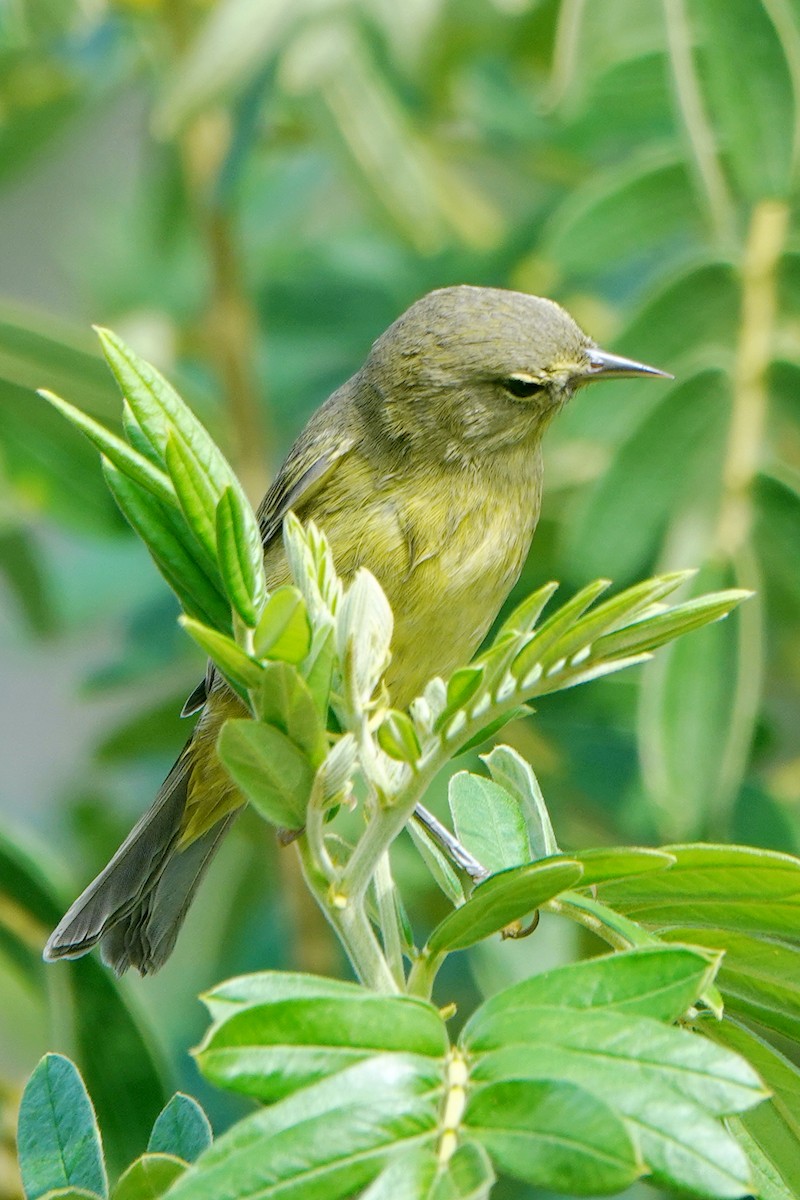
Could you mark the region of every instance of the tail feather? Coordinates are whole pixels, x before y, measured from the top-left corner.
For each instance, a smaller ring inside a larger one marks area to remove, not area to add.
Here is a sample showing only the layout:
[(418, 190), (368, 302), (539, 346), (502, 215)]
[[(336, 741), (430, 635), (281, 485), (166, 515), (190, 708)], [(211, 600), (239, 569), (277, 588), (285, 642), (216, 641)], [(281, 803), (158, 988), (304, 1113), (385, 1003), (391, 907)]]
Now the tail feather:
[(171, 770), (152, 805), (131, 832), (107, 866), (73, 904), (50, 937), (43, 952), (46, 960), (80, 957), (100, 942), (103, 959), (119, 973), (134, 965), (142, 974), (158, 969), (170, 954), (194, 893), (223, 836), (237, 813), (231, 813), (186, 848), (178, 848), (192, 764), (188, 743)]
[(222, 839), (237, 815), (238, 811), (229, 814), (203, 835), (185, 848), (171, 854), (153, 886), (129, 912), (112, 926), (101, 936), (101, 950), (103, 961), (121, 975), (130, 965), (136, 967), (142, 975), (159, 969), (169, 957), (198, 886)]

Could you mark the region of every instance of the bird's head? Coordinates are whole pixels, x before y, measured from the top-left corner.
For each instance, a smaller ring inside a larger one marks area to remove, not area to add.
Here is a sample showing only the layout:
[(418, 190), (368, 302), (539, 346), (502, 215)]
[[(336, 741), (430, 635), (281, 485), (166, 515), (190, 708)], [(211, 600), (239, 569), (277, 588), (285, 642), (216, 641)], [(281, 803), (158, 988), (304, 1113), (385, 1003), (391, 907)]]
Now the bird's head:
[(551, 419), (578, 387), (597, 379), (666, 374), (657, 369), (601, 351), (561, 306), (549, 300), (509, 290), (461, 285), (430, 292), (404, 312), (375, 343), (360, 376), (366, 391), (382, 410), (384, 428), (392, 436), (413, 442), (416, 438), (438, 439), (449, 454), (472, 454), (540, 435)]

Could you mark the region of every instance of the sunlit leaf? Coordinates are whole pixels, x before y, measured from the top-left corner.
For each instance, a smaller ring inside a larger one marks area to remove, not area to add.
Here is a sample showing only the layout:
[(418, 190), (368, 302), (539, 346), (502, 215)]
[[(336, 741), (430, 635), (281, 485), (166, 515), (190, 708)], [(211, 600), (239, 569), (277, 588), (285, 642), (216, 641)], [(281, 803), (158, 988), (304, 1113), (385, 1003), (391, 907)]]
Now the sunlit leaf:
[(265, 1102), (275, 1101), (376, 1053), (395, 1051), (443, 1059), (449, 1045), (441, 1017), (431, 1005), (413, 998), (380, 996), (362, 989), (356, 994), (268, 1000), (238, 1009), (211, 1029), (197, 1052), (198, 1064), (205, 1075), (218, 1085), (253, 1096)]

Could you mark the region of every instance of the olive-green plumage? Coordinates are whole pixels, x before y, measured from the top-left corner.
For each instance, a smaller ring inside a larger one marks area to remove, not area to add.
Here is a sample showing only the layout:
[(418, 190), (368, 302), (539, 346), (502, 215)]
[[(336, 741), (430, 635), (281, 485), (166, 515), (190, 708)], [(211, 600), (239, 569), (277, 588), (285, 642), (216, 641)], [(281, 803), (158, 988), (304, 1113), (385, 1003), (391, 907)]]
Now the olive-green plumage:
[[(382, 584), (394, 611), (395, 629), (387, 683), (393, 704), (405, 707), (433, 675), (445, 675), (466, 662), (480, 643), (523, 566), (539, 514), (542, 480), (541, 438), (547, 426), (578, 385), (600, 376), (660, 373), (598, 350), (563, 309), (551, 301), (509, 291), (461, 286), (434, 291), (417, 302), (376, 341), (364, 366), (317, 411), (297, 440), (260, 508), (268, 583), (275, 588), (289, 579), (281, 538), (282, 519), (291, 508), (303, 521), (312, 518), (330, 539), (338, 571), (346, 579), (364, 564)], [(242, 801), (215, 755), (215, 741), (223, 720), (241, 710), (239, 701), (213, 672), (191, 699), (203, 711), (192, 736), (151, 807), (107, 867), (74, 904), (48, 942), (46, 958), (78, 956), (100, 940), (104, 958), (119, 972), (132, 965), (145, 974), (167, 959), (200, 877)]]

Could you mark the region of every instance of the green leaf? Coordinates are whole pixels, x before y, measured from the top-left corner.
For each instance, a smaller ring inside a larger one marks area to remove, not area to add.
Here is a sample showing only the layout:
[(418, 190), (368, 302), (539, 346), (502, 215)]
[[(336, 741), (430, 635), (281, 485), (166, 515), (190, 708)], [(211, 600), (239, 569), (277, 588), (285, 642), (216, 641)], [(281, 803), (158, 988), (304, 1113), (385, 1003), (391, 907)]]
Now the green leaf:
[[(229, 598), (241, 618), (248, 627), (253, 628), (259, 624), (259, 617), (267, 596), (263, 562), (263, 553), (260, 543), (254, 559), (247, 538), (247, 527), (242, 511), (241, 502), (231, 487), (225, 487), (216, 507), (215, 524), (217, 551), (221, 574)], [(256, 635), (255, 654), (261, 655)]]
[(157, 1200), (165, 1194), (171, 1186), (186, 1170), (186, 1163), (174, 1156), (162, 1153), (148, 1153), (135, 1160), (119, 1179), (113, 1191), (111, 1200)]
[(123, 409), (122, 422), (126, 437), (130, 446), (160, 470), (164, 467), (163, 457), (157, 453), (145, 435), (126, 399), (123, 398)]
[(619, 270), (621, 266), (619, 229), (626, 230), (625, 242), (631, 256), (654, 251), (679, 231), (682, 238), (691, 241), (693, 234), (699, 244), (704, 234), (685, 163), (663, 153), (649, 149), (618, 161), (610, 168), (588, 172), (584, 185), (572, 189), (568, 200), (559, 206), (544, 243), (544, 252), (558, 263), (562, 271), (577, 271), (583, 278), (588, 271), (608, 267)]
[(43, 389), (38, 393), (60, 412), (98, 448), (103, 456), (123, 474), (166, 505), (176, 507), (177, 499), (175, 491), (167, 475), (146, 458), (100, 424), (52, 392)]
[(230, 465), (204, 427), (163, 376), (141, 358), (116, 335), (107, 329), (97, 328), (103, 351), (137, 421), (158, 456), (164, 459), (170, 433), (178, 433), (218, 497), (229, 486), (234, 493), (243, 522), (245, 542), (253, 562), (257, 562), (261, 544), (261, 536), (257, 520), (238, 480)]
[[(550, 1007), (520, 1004), (524, 994), (517, 984), (515, 1003), (500, 1004), (477, 1014), (464, 1030), (463, 1041), (473, 1067), (473, 1081), (566, 1079), (599, 1095), (627, 1122), (655, 1179), (666, 1185), (714, 1196), (739, 1196), (748, 1186), (747, 1164), (740, 1148), (714, 1118), (743, 1110), (758, 1103), (765, 1094), (758, 1076), (744, 1059), (731, 1053), (710, 1053), (702, 1037), (632, 1012), (586, 1006), (565, 1018), (565, 1009), (554, 995)], [(560, 974), (568, 975), (570, 967), (550, 973), (550, 991)], [(586, 972), (582, 981), (591, 990), (591, 972)]]
[(164, 461), (170, 429), (176, 427), (191, 445), (195, 438), (208, 437), (205, 430), (189, 411), (169, 382), (153, 367), (144, 361), (111, 330), (95, 327), (103, 352), (136, 421), (158, 457)]
[(520, 1010), (559, 1005), (564, 1008), (602, 1010), (672, 1022), (684, 1015), (714, 978), (719, 961), (719, 955), (707, 956), (688, 947), (656, 945), (607, 955), (558, 968), (527, 978), (492, 996), (480, 1006), (466, 1024), (462, 1036), (468, 1043), (473, 1037), (479, 1037), (487, 1022), (499, 1014), (510, 1015)]
[(478, 1143), (468, 1141), (461, 1144), (445, 1164), (440, 1161), (440, 1156), (432, 1149), (417, 1150), (392, 1159), (387, 1167), (358, 1200), (487, 1200), (495, 1177), (488, 1155)]
[(493, 873), (530, 862), (532, 856), (528, 833), (522, 810), (517, 800), (495, 782), (463, 770), (450, 778), (448, 789), (449, 804), (457, 837), (489, 872)]
[(772, 1098), (731, 1121), (730, 1126), (755, 1166), (754, 1179), (760, 1183), (766, 1175), (771, 1185), (758, 1191), (760, 1200), (793, 1200), (800, 1192), (800, 1069), (756, 1034), (727, 1019), (721, 1022), (706, 1020), (699, 1027), (706, 1036), (744, 1056), (757, 1071), (772, 1094)]
[(501, 624), (495, 640), (497, 642), (511, 634), (529, 633), (535, 626), (543, 610), (560, 585), (556, 582), (550, 582), (526, 597)]
[(433, 1145), (442, 1097), (442, 1069), (429, 1060), (401, 1054), (372, 1057), (241, 1120), (219, 1138), (173, 1186), (169, 1200), (219, 1200), (220, 1196), (252, 1195), (264, 1200), (348, 1200), (365, 1188), (392, 1158), (407, 1147), (418, 1148), (429, 1133)]
[(216, 508), (218, 497), (216, 490), (189, 445), (176, 430), (171, 429), (168, 434), (165, 451), (165, 462), (187, 524), (210, 558), (217, 560), (216, 525)]
[(315, 768), (321, 764), (327, 752), (325, 725), (307, 685), (296, 669), (291, 664), (284, 662), (267, 662), (260, 665), (260, 680), (256, 702), (258, 714), (262, 721), (279, 729), (304, 753)]
[[(639, 710), (638, 735), (645, 779), (662, 835), (671, 838), (689, 838), (726, 823), (731, 804), (740, 789), (754, 732), (754, 723), (758, 712), (761, 670), (762, 619), (758, 599), (752, 599), (723, 626), (705, 629), (688, 641), (681, 641), (667, 648), (643, 674)], [(706, 565), (695, 586), (704, 591), (735, 581), (726, 565)], [(703, 605), (714, 603), (713, 597), (703, 597)], [(683, 797), (680, 806), (673, 804), (676, 795)]]
[(663, 600), (696, 575), (695, 570), (683, 570), (669, 573), (651, 578), (624, 590), (607, 600), (592, 607), (576, 624), (573, 630), (558, 641), (558, 656), (568, 657), (606, 635), (623, 628), (628, 628), (643, 616), (653, 615), (653, 611)]
[(500, 1170), (535, 1186), (561, 1192), (596, 1193), (617, 1192), (628, 1186), (641, 1174), (642, 1168), (634, 1145), (621, 1118), (597, 1097), (565, 1081), (514, 1080), (485, 1086), (472, 1092), (464, 1118), (465, 1131), (484, 1147)]
[(378, 1052), (406, 1052), (443, 1060), (449, 1047), (443, 1020), (436, 1009), (427, 1002), (404, 996), (381, 996), (362, 989), (355, 995), (336, 995), (283, 998), (241, 1008), (211, 1028), (196, 1054), (199, 1068), (212, 1083), (271, 1103)]
[(299, 590), (291, 586), (285, 586), (275, 590), (270, 596), (263, 610), (254, 634), (254, 652), (258, 657), (278, 660), (298, 665), (308, 656), (312, 646), (312, 634), (305, 602)]
[(333, 666), (335, 655), (335, 637), (333, 628), (329, 626), (315, 628), (310, 649), (302, 665), (306, 683), (314, 699), (315, 704), (323, 719), (327, 720)]
[(512, 747), (501, 745), (494, 747), (490, 753), (480, 756), (487, 766), (494, 781), (515, 799), (525, 817), (531, 842), (531, 858), (537, 859), (557, 854), (559, 850), (542, 792), (532, 768)]
[(14, 597), (25, 617), (30, 631), (41, 636), (54, 633), (60, 620), (56, 614), (51, 584), (45, 564), (45, 557), (34, 535), (21, 526), (0, 529), (0, 571), (7, 587)]
[(59, 1188), (45, 1193), (41, 1200), (98, 1200), (97, 1193), (81, 1188), (66, 1187), (68, 1188)]
[[(767, 1095), (756, 1073), (746, 1060), (686, 1030), (670, 1026), (648, 1017), (595, 1008), (572, 1009), (567, 1020), (563, 1006), (556, 1004), (503, 1010), (478, 1021), (463, 1040), (473, 1065), (474, 1082), (521, 1078), (565, 1078), (600, 1095), (617, 1110), (651, 1128), (654, 1134), (664, 1136), (667, 1132), (667, 1110), (671, 1102), (676, 1110), (668, 1119), (672, 1132), (677, 1135), (684, 1111), (683, 1100), (688, 1098), (713, 1117), (744, 1111), (761, 1101)], [(691, 1180), (676, 1180), (684, 1186), (693, 1187)]]
[(512, 670), (514, 678), (524, 683), (533, 670), (537, 668), (541, 671), (541, 666), (547, 657), (557, 646), (559, 641), (574, 625), (580, 617), (610, 585), (610, 581), (600, 578), (582, 589), (550, 617), (530, 638), (514, 659)]
[(205, 570), (199, 545), (187, 544), (187, 534), (170, 508), (143, 492), (109, 463), (103, 463), (103, 471), (109, 488), (122, 513), (147, 546), (156, 565), (188, 614), (210, 625), (225, 629), (230, 627), (230, 611), (214, 580)]
[(106, 417), (117, 411), (117, 394), (104, 363), (84, 329), (75, 327), (40, 311), (21, 309), (3, 303), (0, 313), (0, 379), (27, 390), (34, 390), (46, 380), (58, 392), (80, 393), (85, 407), (95, 415)]
[(569, 857), (581, 862), (584, 868), (584, 874), (581, 880), (581, 887), (588, 887), (608, 881), (667, 869), (675, 863), (675, 857), (668, 852), (646, 848), (624, 847), (601, 847), (582, 851)]
[(384, 752), (397, 761), (413, 764), (417, 762), (421, 753), (421, 749), (415, 728), (410, 718), (402, 711), (390, 709), (378, 729), (377, 740)]
[(282, 731), (260, 722), (246, 719), (227, 720), (220, 733), (217, 748), (222, 762), (236, 784), (264, 818), (279, 828), (293, 830), (302, 828), (305, 820), (305, 811), (313, 783), (314, 769), (305, 754)]
[(530, 913), (540, 905), (577, 883), (582, 876), (582, 867), (576, 862), (561, 859), (554, 862), (544, 861), (510, 869), (494, 875), (476, 887), (467, 903), (450, 913), (432, 932), (426, 950), (432, 956), (470, 946)]
[(263, 971), (233, 978), (218, 985), (202, 995), (201, 999), (216, 1022), (226, 1019), (233, 1011), (248, 1007), (295, 999), (320, 998), (355, 998), (363, 994), (360, 985), (336, 979), (301, 973)]
[(664, 846), (667, 852), (675, 856), (677, 862), (668, 870), (599, 885), (598, 893), (601, 900), (656, 931), (674, 926), (688, 930), (713, 928), (734, 930), (768, 938), (775, 937), (791, 942), (800, 941), (800, 860), (790, 855), (747, 847), (711, 845)]
[[(701, 39), (701, 82), (710, 103), (713, 126), (718, 135), (742, 193), (750, 201), (766, 196), (787, 196), (792, 176), (796, 104), (789, 64), (777, 30), (771, 19), (767, 5), (746, 0), (692, 0), (690, 11)], [(758, 94), (759, 104), (752, 104), (751, 96)], [(744, 77), (748, 82), (748, 88), (741, 87)]]
[(435, 731), (441, 729), (454, 714), (466, 707), (472, 697), (478, 692), (485, 677), (485, 669), (483, 665), (477, 664), (456, 670), (447, 682), (446, 702), (434, 725)]
[[(722, 371), (705, 369), (669, 388), (649, 414), (615, 450), (612, 460), (586, 493), (567, 533), (567, 563), (583, 577), (601, 572), (626, 580), (647, 568), (676, 510), (708, 501), (716, 504), (724, 442), (730, 410), (729, 382)], [(679, 473), (673, 468), (678, 461), (682, 465)]]
[(263, 671), (260, 665), (242, 650), (231, 637), (188, 616), (181, 616), (178, 621), (191, 637), (215, 663), (227, 678), (244, 689), (260, 687), (263, 677)]
[(729, 929), (705, 929), (672, 927), (661, 934), (666, 940), (688, 942), (723, 951), (724, 955), (717, 982), (724, 995), (726, 1012), (756, 1021), (762, 1026), (800, 1042), (800, 945), (784, 942), (775, 937), (764, 938)]
[(678, 637), (723, 619), (741, 602), (750, 598), (753, 593), (740, 589), (729, 589), (702, 596), (675, 606), (662, 613), (647, 616), (616, 632), (600, 637), (593, 647), (592, 657), (605, 658), (649, 652)]
[(94, 1111), (78, 1070), (70, 1060), (59, 1054), (47, 1054), (42, 1058), (26, 1084), (20, 1107), (17, 1139), (20, 1169), (26, 1200), (38, 1200), (46, 1191), (73, 1186), (107, 1197), (108, 1189), (101, 1142)]
[(148, 1152), (171, 1155), (187, 1163), (193, 1162), (212, 1142), (212, 1130), (207, 1117), (201, 1106), (191, 1096), (178, 1092), (170, 1100), (155, 1121), (147, 1147)]

